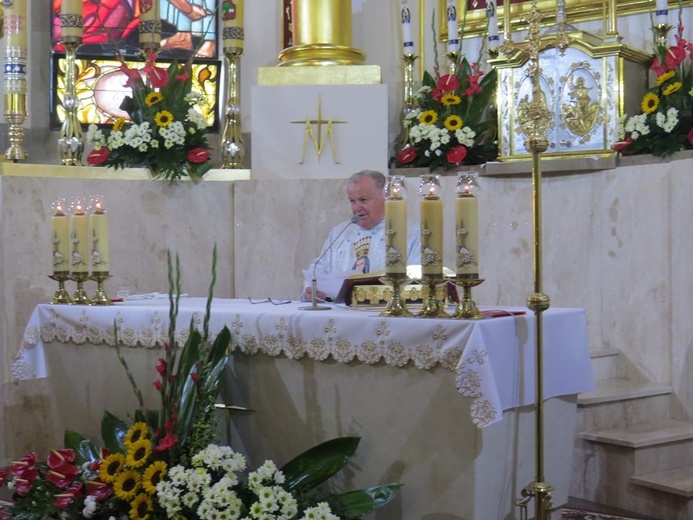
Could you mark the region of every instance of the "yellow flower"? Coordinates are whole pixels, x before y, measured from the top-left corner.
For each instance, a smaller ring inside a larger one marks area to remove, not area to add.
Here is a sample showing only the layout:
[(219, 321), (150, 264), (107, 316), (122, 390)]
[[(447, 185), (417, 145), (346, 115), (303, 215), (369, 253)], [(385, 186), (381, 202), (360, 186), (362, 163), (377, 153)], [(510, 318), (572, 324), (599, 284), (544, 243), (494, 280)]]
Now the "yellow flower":
[(444, 122), (445, 128), (453, 132), (463, 126), (463, 122), (462, 118), (456, 115), (451, 115), (446, 118)]
[(457, 105), (461, 103), (461, 98), (457, 95), (449, 93), (444, 95), (443, 95), (441, 99), (441, 103), (446, 106)]
[(144, 438), (130, 444), (127, 449), (126, 464), (132, 468), (137, 468), (144, 465), (147, 461), (152, 449), (152, 442), (148, 439)]
[(146, 96), (145, 101), (146, 105), (150, 107), (162, 101), (163, 99), (163, 95), (159, 92), (151, 92)]
[(659, 98), (656, 94), (649, 92), (643, 97), (641, 105), (642, 110), (645, 114), (649, 114), (655, 111), (659, 104)]
[(116, 131), (121, 131), (125, 124), (125, 117), (121, 117), (117, 119), (113, 125), (113, 130)]
[(657, 77), (656, 82), (656, 86), (660, 86), (668, 80), (675, 76), (676, 72), (674, 70), (670, 70), (666, 72)]
[(133, 499), (137, 494), (140, 487), (140, 476), (136, 469), (128, 469), (119, 474), (113, 484), (114, 493), (116, 497), (125, 500)]
[(435, 123), (438, 119), (438, 117), (437, 113), (433, 110), (428, 110), (419, 115), (419, 121), (424, 124), (430, 125)]
[(147, 424), (144, 422), (136, 422), (128, 431), (124, 439), (124, 446), (127, 448), (132, 444), (138, 441), (143, 438), (147, 438), (149, 433)]
[(663, 92), (662, 92), (664, 96), (667, 96), (676, 92), (682, 87), (682, 83), (680, 81), (676, 81), (665, 88)]
[(156, 490), (156, 486), (165, 476), (167, 472), (167, 464), (163, 461), (156, 461), (147, 467), (143, 474), (142, 485), (145, 490), (150, 494), (154, 494)]
[(173, 114), (166, 110), (162, 110), (156, 114), (154, 119), (157, 126), (161, 127), (165, 127), (173, 122)]
[(104, 482), (109, 483), (114, 482), (116, 478), (122, 470), (125, 463), (125, 455), (122, 453), (113, 453), (106, 457), (101, 463), (99, 469), (99, 476)]
[(147, 495), (141, 492), (131, 503), (131, 507), (129, 514), (130, 519), (135, 520), (146, 520), (148, 519), (153, 508), (152, 499)]

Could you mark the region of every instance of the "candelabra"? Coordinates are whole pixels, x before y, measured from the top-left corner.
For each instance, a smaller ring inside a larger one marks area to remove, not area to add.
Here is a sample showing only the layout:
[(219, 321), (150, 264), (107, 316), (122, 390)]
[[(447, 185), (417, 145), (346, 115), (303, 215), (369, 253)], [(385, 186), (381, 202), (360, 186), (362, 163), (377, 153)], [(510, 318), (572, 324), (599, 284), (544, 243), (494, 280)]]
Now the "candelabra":
[(5, 108), (4, 115), (8, 125), (8, 137), (10, 145), (5, 153), (6, 159), (16, 162), (24, 160), (29, 156), (23, 147), (23, 143), (24, 131), (22, 126), (27, 116), (26, 101), (26, 93), (5, 93)]
[[(544, 479), (544, 417), (543, 376), (543, 312), (550, 307), (550, 298), (542, 291), (542, 212), (541, 191), (542, 185), (541, 154), (548, 149), (548, 140), (542, 130), (542, 124), (553, 116), (542, 100), (540, 81), (542, 71), (539, 65), (539, 53), (543, 49), (539, 29), (543, 15), (539, 11), (534, 1), (526, 18), (528, 23), (528, 40), (526, 49), (529, 55), (529, 63), (527, 74), (531, 81), (532, 89), (532, 97), (529, 109), (524, 113), (525, 122), (531, 130), (528, 134), (525, 145), (532, 155), (533, 218), (534, 246), (534, 292), (527, 298), (527, 307), (535, 313), (535, 364), (536, 368), (535, 381), (535, 401), (536, 413), (535, 418), (536, 442), (535, 465), (535, 480), (524, 488), (516, 502), (522, 511), (521, 518), (527, 518), (527, 508), (530, 501), (535, 500), (535, 520), (549, 520), (552, 508), (551, 499), (552, 486)], [(508, 38), (501, 49), (506, 54), (516, 51), (516, 47)]]
[(62, 43), (65, 48), (66, 58), (65, 81), (65, 89), (63, 105), (65, 112), (65, 118), (62, 124), (58, 144), (62, 164), (68, 166), (81, 166), (84, 147), (84, 137), (78, 115), (79, 101), (76, 94), (76, 53), (81, 43), (81, 37), (75, 36), (73, 37), (65, 37)]
[(227, 69), (227, 84), (225, 118), (223, 136), (221, 144), (222, 169), (240, 169), (242, 165), (245, 151), (241, 132), (240, 93), (240, 58), (243, 53), (242, 48), (233, 48), (234, 50), (224, 52)]
[(456, 75), (460, 58), (460, 51), (449, 51), (444, 54), (449, 60), (448, 70), (449, 69), (449, 74)]
[(402, 113), (400, 134), (397, 140), (396, 152), (399, 153), (412, 146), (410, 142), (409, 126), (407, 123), (407, 116), (415, 109), (414, 102), (414, 65), (419, 56), (412, 54), (405, 54), (401, 57), (404, 63), (404, 107)]

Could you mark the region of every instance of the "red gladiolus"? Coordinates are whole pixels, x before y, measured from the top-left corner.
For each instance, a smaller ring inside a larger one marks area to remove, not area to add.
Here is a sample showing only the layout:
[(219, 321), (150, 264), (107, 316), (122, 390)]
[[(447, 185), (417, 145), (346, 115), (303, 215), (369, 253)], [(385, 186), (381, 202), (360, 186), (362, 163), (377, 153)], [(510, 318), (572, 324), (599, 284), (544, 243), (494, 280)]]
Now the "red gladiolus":
[(461, 162), (465, 158), (467, 154), (467, 150), (464, 146), (460, 145), (452, 148), (447, 154), (446, 156), (448, 163), (455, 164)]
[(155, 381), (153, 384), (157, 390), (158, 391), (160, 392), (162, 388), (162, 385), (161, 381)]
[(444, 92), (452, 92), (456, 90), (459, 86), (459, 82), (456, 76), (452, 74), (447, 74), (440, 77), (436, 84), (439, 89)]
[[(616, 152), (620, 152), (628, 147), (633, 141), (634, 140), (630, 137), (629, 137), (623, 141), (618, 142), (614, 144), (613, 149)], [(690, 133), (689, 135), (689, 140), (690, 138)]]
[(194, 383), (198, 383), (199, 379), (199, 374), (195, 373), (190, 373), (190, 376)]
[(103, 163), (107, 160), (110, 155), (110, 151), (106, 147), (103, 147), (92, 150), (87, 157), (87, 162), (92, 165), (99, 165)]
[(398, 164), (403, 165), (408, 164), (414, 161), (417, 156), (416, 151), (412, 147), (408, 146), (399, 153), (397, 159)]
[(155, 449), (158, 451), (163, 451), (172, 447), (176, 444), (179, 439), (172, 433), (173, 426), (171, 421), (166, 421), (165, 425), (166, 435), (159, 443)]
[(161, 375), (165, 375), (166, 371), (166, 360), (163, 358), (159, 358), (159, 363), (156, 367), (157, 372)]
[(183, 66), (180, 73), (175, 76), (178, 81), (183, 82), (187, 81), (190, 77), (190, 75), (189, 71), (187, 67)]
[(192, 163), (202, 163), (210, 158), (210, 152), (205, 148), (200, 147), (192, 149), (188, 152), (188, 161)]
[(120, 67), (121, 72), (126, 76), (127, 80), (124, 87), (131, 88), (135, 88), (139, 87), (142, 83), (142, 78), (139, 71), (134, 69), (131, 69), (123, 62)]

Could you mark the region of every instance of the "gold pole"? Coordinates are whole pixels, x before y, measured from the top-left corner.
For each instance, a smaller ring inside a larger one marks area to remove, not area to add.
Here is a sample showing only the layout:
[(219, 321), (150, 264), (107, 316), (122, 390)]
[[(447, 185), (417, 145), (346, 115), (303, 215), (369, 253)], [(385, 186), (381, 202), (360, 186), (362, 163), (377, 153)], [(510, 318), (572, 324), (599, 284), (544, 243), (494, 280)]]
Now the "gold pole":
[(400, 133), (395, 145), (395, 154), (399, 154), (403, 150), (412, 146), (410, 142), (409, 126), (406, 123), (406, 116), (414, 110), (414, 64), (419, 56), (412, 54), (405, 54), (401, 57), (404, 63), (404, 106), (400, 123), (401, 128)]
[(65, 111), (65, 118), (62, 124), (58, 144), (62, 164), (68, 166), (81, 166), (84, 147), (84, 140), (81, 125), (78, 116), (79, 101), (76, 92), (76, 52), (81, 44), (81, 37), (72, 37), (62, 42), (65, 48), (66, 56), (65, 89), (63, 104)]
[(240, 58), (243, 53), (242, 49), (237, 49), (233, 51), (224, 52), (227, 68), (227, 93), (224, 130), (221, 145), (222, 169), (241, 169), (245, 150), (243, 142), (241, 128), (240, 83)]

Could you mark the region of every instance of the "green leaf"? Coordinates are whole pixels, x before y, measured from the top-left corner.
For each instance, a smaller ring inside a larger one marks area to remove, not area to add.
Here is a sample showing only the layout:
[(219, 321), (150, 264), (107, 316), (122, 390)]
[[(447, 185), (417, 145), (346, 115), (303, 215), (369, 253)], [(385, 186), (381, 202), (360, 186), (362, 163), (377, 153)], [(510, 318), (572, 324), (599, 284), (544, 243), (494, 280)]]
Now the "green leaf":
[(64, 444), (65, 448), (71, 449), (75, 452), (76, 458), (76, 462), (79, 466), (84, 463), (93, 461), (99, 458), (99, 451), (89, 439), (83, 435), (72, 430), (65, 430), (64, 435)]
[[(187, 341), (180, 353), (177, 370), (176, 382), (179, 386), (185, 384), (193, 367), (200, 359), (200, 354), (202, 343), (202, 337), (200, 332), (193, 327), (191, 322), (190, 333)], [(177, 398), (182, 398), (182, 395), (178, 395)]]
[(221, 358), (229, 353), (231, 342), (231, 334), (228, 328), (225, 325), (216, 337), (208, 356), (208, 360), (212, 366), (216, 365)]
[(341, 437), (324, 442), (304, 452), (293, 459), (280, 469), (286, 477), (285, 483), (287, 491), (294, 491), (305, 492), (314, 488), (324, 482), (342, 469), (349, 459), (353, 456), (360, 441), (360, 437)]
[(128, 425), (122, 420), (113, 414), (107, 411), (104, 411), (101, 424), (101, 433), (104, 444), (107, 449), (112, 452), (125, 452), (124, 441), (125, 437), (129, 429)]
[(390, 483), (359, 490), (355, 490), (337, 495), (332, 495), (328, 500), (332, 512), (341, 518), (348, 519), (358, 519), (384, 506), (393, 500), (402, 484)]

